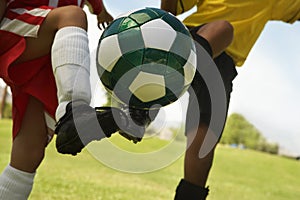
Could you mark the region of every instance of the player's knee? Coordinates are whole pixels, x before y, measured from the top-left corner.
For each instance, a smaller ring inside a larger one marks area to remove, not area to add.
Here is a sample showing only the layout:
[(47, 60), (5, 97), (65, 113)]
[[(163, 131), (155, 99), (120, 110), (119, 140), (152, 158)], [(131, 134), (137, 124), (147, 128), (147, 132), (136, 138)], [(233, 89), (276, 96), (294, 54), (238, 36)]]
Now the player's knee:
[(67, 8), (67, 12), (64, 13), (64, 14), (68, 19), (71, 18), (76, 21), (79, 20), (83, 20), (84, 22), (87, 18), (86, 14), (83, 9), (77, 6), (74, 6), (73, 5), (65, 7)]
[(217, 21), (219, 29), (220, 29), (224, 36), (226, 36), (226, 39), (227, 37), (230, 42), (231, 42), (233, 38), (234, 30), (233, 26), (228, 21), (224, 20), (219, 20), (221, 21)]
[(87, 18), (86, 14), (83, 9), (77, 6), (76, 6), (70, 5), (72, 6), (67, 6), (60, 10), (59, 15), (59, 21), (58, 28), (61, 28), (67, 26), (77, 26), (82, 28), (87, 29)]

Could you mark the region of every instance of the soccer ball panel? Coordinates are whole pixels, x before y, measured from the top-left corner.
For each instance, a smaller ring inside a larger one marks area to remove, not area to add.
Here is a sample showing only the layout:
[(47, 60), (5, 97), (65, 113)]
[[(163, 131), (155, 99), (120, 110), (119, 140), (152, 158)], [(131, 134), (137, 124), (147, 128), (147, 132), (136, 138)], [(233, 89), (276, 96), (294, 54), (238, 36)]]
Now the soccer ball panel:
[(192, 47), (194, 44), (193, 40), (188, 36), (179, 32), (178, 31), (175, 39), (170, 50), (170, 52), (171, 52), (180, 56), (186, 60), (187, 60), (190, 54), (190, 51)]
[(126, 54), (126, 53), (140, 49), (142, 49), (145, 47), (144, 44), (143, 38), (139, 27), (135, 28), (132, 28), (128, 30), (122, 32), (118, 34), (118, 38), (120, 47), (122, 54)]
[(135, 21), (130, 18), (124, 18), (124, 19), (120, 25), (119, 26), (119, 32), (121, 32), (129, 29), (138, 27), (140, 25), (135, 22), (137, 21)]
[(161, 9), (155, 8), (145, 8), (148, 10), (152, 10), (150, 11), (156, 13), (157, 16), (161, 17), (167, 15), (169, 15), (169, 13)]
[(171, 14), (167, 14), (169, 15), (165, 15), (161, 18), (167, 23), (170, 24), (170, 25), (175, 31), (180, 32), (188, 36), (190, 35), (190, 34), (187, 28), (181, 21)]
[(187, 62), (186, 63), (183, 68), (184, 70), (185, 78), (185, 82), (184, 84), (185, 86), (191, 84), (192, 81), (194, 77), (196, 71), (197, 65), (197, 56), (196, 54), (192, 49), (191, 52)]
[(111, 81), (112, 87), (114, 88), (118, 81), (123, 81), (123, 85), (125, 80), (122, 79), (122, 77), (126, 75), (128, 79), (133, 77), (129, 77), (131, 72), (131, 74), (135, 73), (133, 76), (137, 75), (136, 74), (136, 69), (137, 70), (133, 64), (129, 61), (123, 57), (122, 56), (114, 66), (113, 70), (111, 72), (112, 78), (113, 76), (113, 81)]
[(193, 65), (196, 70), (197, 66), (197, 57), (196, 50), (195, 52), (192, 48), (191, 51), (190, 55), (188, 59), (188, 63), (189, 62)]
[(168, 60), (167, 64), (168, 68), (167, 69), (167, 73), (170, 73), (172, 69), (178, 70), (179, 69), (183, 67), (181, 66), (184, 66), (187, 61), (187, 60), (178, 55), (171, 52), (169, 52), (168, 55)]
[(168, 52), (166, 51), (150, 48), (148, 48), (144, 50), (144, 58), (143, 63), (146, 64), (150, 63), (157, 64), (166, 65), (167, 63), (168, 56)]
[(119, 27), (122, 22), (123, 22), (124, 18), (120, 18), (113, 21), (113, 22), (109, 24), (109, 25), (104, 31), (101, 36), (100, 41), (104, 38), (105, 38), (112, 35), (117, 34), (119, 31)]
[[(144, 57), (144, 53), (145, 49), (141, 49), (127, 53), (123, 54), (122, 58), (127, 60), (129, 62), (134, 66), (139, 68), (143, 63)], [(126, 69), (124, 66), (123, 67)]]
[[(132, 68), (127, 70), (126, 73), (121, 73), (117, 71), (119, 70), (115, 70), (113, 74), (113, 78), (114, 78), (113, 82), (114, 86), (114, 90), (122, 90), (123, 92), (123, 88), (129, 88), (132, 83), (133, 80), (137, 77), (140, 72), (139, 68), (133, 67)], [(120, 67), (122, 67), (121, 64)], [(125, 66), (128, 67), (128, 65)], [(117, 74), (118, 72), (118, 76)]]
[(115, 64), (122, 55), (122, 53), (119, 47), (120, 46), (119, 44), (117, 35), (114, 35), (107, 37), (102, 40), (98, 50), (97, 61), (100, 65), (100, 66), (104, 68), (105, 70), (110, 72), (113, 68)]
[[(151, 31), (156, 30), (156, 28), (160, 29), (164, 29), (173, 30), (173, 29), (169, 24), (162, 20), (163, 19), (157, 18), (159, 19), (155, 19), (148, 22), (142, 25), (141, 24), (141, 29), (147, 28), (151, 28), (153, 30)], [(174, 32), (176, 32), (175, 29)]]
[(172, 45), (174, 40), (176, 37), (176, 31), (175, 31), (172, 29), (159, 28), (143, 27), (141, 30), (146, 48), (153, 48), (162, 50), (167, 51), (169, 51)]
[(182, 90), (182, 89), (184, 86), (184, 70), (182, 69), (178, 69), (180, 70), (173, 70), (173, 72), (166, 75), (165, 77), (166, 87), (174, 93), (174, 91)]
[[(165, 87), (162, 85), (155, 83), (151, 83), (153, 84), (145, 84), (137, 89), (136, 90), (134, 93), (134, 94), (137, 98), (143, 102), (147, 103), (148, 102), (159, 99), (159, 98), (164, 97), (166, 93), (165, 92)], [(149, 91), (154, 91), (150, 93)]]
[(161, 15), (151, 8), (147, 8), (145, 9), (141, 9), (143, 10), (136, 11), (130, 14), (131, 15), (127, 16), (131, 18), (141, 25), (148, 22), (153, 20), (153, 19), (161, 17), (159, 16)]
[(121, 56), (133, 65), (133, 66), (138, 67), (142, 65), (144, 60), (144, 55), (145, 49), (141, 49), (139, 50), (134, 51), (127, 53), (123, 54), (123, 56)]
[(112, 74), (106, 71), (104, 71), (104, 72), (100, 74), (98, 73), (100, 77), (100, 79), (103, 84), (106, 88), (107, 89), (112, 90), (113, 88), (112, 84), (111, 83)]
[(161, 64), (157, 63), (147, 63), (149, 64), (144, 64), (140, 67), (141, 71), (145, 72), (146, 73), (157, 75), (161, 75), (164, 76), (166, 72), (166, 65)]
[(165, 84), (164, 77), (160, 75), (151, 74), (151, 73), (140, 72), (133, 81), (131, 85), (129, 86), (129, 90), (139, 99), (144, 102), (148, 102), (162, 97), (165, 96)]

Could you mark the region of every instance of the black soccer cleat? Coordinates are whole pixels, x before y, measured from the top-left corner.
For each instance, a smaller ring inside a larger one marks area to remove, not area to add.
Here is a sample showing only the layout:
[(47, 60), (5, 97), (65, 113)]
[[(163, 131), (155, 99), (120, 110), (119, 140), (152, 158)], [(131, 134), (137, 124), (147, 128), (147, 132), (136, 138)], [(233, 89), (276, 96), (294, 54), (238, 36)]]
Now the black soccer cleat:
[[(111, 135), (119, 130), (119, 128), (116, 121), (124, 127), (128, 123), (126, 117), (125, 119), (124, 114), (119, 108), (101, 107), (95, 109), (86, 104), (77, 102), (72, 102), (67, 105), (65, 114), (58, 122), (55, 129), (55, 133), (57, 134), (56, 143), (56, 147), (58, 152), (64, 154), (70, 154), (75, 155), (80, 152), (84, 147), (92, 141), (96, 140), (100, 140), (105, 137), (110, 137)], [(119, 120), (115, 120), (114, 117), (117, 119)]]
[(127, 120), (130, 122), (124, 127), (120, 127), (120, 129), (119, 134), (126, 138), (134, 143), (140, 142), (144, 136), (145, 130), (157, 115), (158, 111), (152, 112), (151, 113), (154, 117), (150, 116), (150, 114), (148, 110), (137, 109), (129, 107), (123, 107), (122, 111), (126, 114)]

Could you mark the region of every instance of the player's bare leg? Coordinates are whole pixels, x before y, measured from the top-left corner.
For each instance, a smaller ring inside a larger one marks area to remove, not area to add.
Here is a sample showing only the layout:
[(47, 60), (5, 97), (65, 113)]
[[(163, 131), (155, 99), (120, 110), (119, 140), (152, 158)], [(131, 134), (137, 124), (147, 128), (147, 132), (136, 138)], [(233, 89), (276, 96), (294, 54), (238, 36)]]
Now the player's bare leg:
[[(208, 177), (209, 172), (212, 165), (214, 150), (214, 149), (211, 150), (209, 154), (202, 158), (199, 158), (199, 152), (205, 137), (208, 130), (208, 128), (206, 124), (205, 123), (201, 123), (198, 128), (198, 130), (194, 130), (192, 131), (197, 133), (195, 137), (191, 134), (187, 134), (187, 143), (191, 145), (189, 147), (187, 150), (185, 155), (184, 172), (184, 178), (193, 184), (205, 187), (206, 181)], [(193, 172), (195, 173), (190, 173)]]
[(27, 109), (19, 132), (16, 137), (13, 141), (11, 156), (11, 165), (16, 168), (33, 174), (41, 162), (44, 156), (44, 150), (47, 144), (48, 140), (48, 131), (45, 120), (44, 109), (43, 104), (33, 97), (30, 97)]
[[(212, 165), (213, 158), (214, 152), (214, 148), (205, 158), (199, 158), (199, 152), (203, 142), (208, 130), (208, 126), (204, 123), (200, 123), (196, 130), (192, 130), (191, 132), (197, 132), (196, 137), (192, 134), (187, 133), (187, 141), (190, 145), (186, 152), (185, 161), (185, 179), (186, 179), (195, 184), (204, 187), (206, 183), (210, 169)], [(210, 23), (200, 28), (197, 33), (207, 40), (210, 44), (213, 52), (213, 57), (217, 57), (231, 42), (233, 38), (233, 29), (231, 25), (227, 22), (222, 20)]]
[[(205, 188), (207, 180), (213, 161), (215, 146), (205, 157), (201, 158), (199, 156), (199, 152), (202, 145), (205, 137), (208, 132), (208, 125), (204, 123), (200, 123), (198, 127), (188, 127), (187, 138), (188, 148), (185, 155), (184, 166), (184, 179), (181, 180), (177, 188), (176, 193), (175, 200), (205, 200), (209, 189)], [(197, 34), (206, 40), (210, 45), (212, 52), (211, 51), (213, 59), (218, 56), (231, 42), (233, 38), (233, 28), (228, 22), (224, 21), (218, 21), (209, 23), (201, 27), (197, 32)], [(196, 111), (192, 108), (187, 112), (187, 120), (192, 120), (188, 118), (194, 115), (188, 113)], [(197, 39), (194, 40), (197, 42)]]
[(213, 159), (214, 149), (211, 150), (209, 154), (202, 158), (199, 158), (199, 152), (205, 137), (206, 133), (208, 129), (207, 124), (201, 123), (198, 128), (198, 130), (193, 130), (189, 133), (187, 133), (187, 143), (190, 145), (185, 154), (184, 167), (184, 179), (182, 179), (177, 188), (175, 200), (184, 200), (182, 199), (191, 200), (204, 200), (208, 194), (209, 191), (208, 188), (205, 188), (207, 179), (211, 168)]
[(45, 148), (48, 142), (48, 132), (45, 121), (44, 114), (44, 109), (42, 104), (36, 98), (30, 97), (23, 121), (19, 132), (13, 141), (10, 164), (6, 168), (0, 178), (0, 199), (13, 200), (11, 199), (25, 200), (27, 199), (31, 191), (36, 170), (40, 164), (44, 157)]

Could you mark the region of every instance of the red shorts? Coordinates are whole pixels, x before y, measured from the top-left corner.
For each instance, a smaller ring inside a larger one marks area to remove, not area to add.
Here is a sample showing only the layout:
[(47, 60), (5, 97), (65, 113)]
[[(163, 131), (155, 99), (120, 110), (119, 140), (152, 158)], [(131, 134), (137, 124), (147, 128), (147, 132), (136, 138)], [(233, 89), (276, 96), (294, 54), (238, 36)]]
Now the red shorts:
[(51, 64), (51, 59), (50, 55), (45, 56), (40, 58), (23, 63), (12, 65), (13, 62), (22, 54), (25, 49), (26, 45), (24, 37), (15, 34), (10, 32), (0, 30), (0, 70), (0, 76), (11, 88), (13, 99), (13, 137), (15, 137), (19, 131), (26, 109), (28, 102), (29, 96), (33, 96), (42, 102), (44, 106), (45, 112), (49, 114), (54, 120), (56, 108), (58, 104), (56, 87)]

